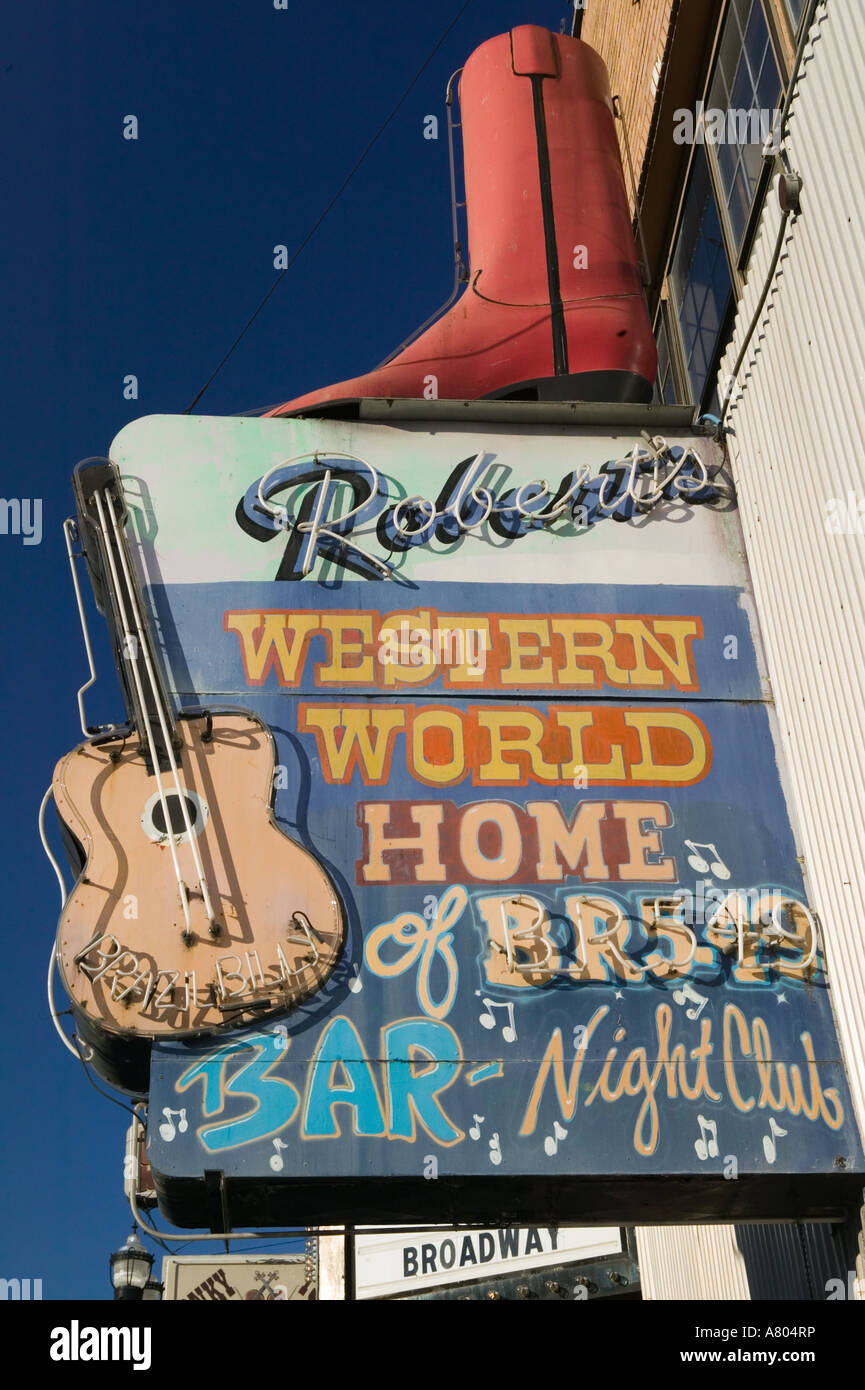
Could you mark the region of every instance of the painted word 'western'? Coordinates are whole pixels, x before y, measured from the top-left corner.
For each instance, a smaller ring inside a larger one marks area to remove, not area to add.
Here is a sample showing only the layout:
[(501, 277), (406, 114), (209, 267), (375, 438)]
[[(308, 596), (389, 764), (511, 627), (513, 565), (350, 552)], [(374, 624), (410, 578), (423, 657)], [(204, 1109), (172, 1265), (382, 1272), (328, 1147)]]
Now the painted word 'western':
[(702, 621), (693, 616), (546, 615), (447, 613), (425, 608), (381, 613), (376, 611), (232, 610), (224, 612), (224, 631), (237, 634), (247, 685), (262, 686), (274, 677), (281, 687), (299, 687), (312, 657), (314, 687), (390, 687), (426, 685), (444, 671), (445, 686), (471, 688), (483, 680), (484, 688), (598, 689), (698, 691), (699, 686), (692, 644), (703, 637)]

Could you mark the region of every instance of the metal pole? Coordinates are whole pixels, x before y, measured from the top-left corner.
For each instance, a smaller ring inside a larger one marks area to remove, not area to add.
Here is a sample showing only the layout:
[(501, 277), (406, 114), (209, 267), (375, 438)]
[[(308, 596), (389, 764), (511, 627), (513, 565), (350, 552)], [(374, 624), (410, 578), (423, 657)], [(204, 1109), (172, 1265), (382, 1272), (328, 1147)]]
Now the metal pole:
[(346, 1301), (356, 1301), (356, 1279), (355, 1256), (354, 1226), (345, 1225), (344, 1230), (344, 1297)]

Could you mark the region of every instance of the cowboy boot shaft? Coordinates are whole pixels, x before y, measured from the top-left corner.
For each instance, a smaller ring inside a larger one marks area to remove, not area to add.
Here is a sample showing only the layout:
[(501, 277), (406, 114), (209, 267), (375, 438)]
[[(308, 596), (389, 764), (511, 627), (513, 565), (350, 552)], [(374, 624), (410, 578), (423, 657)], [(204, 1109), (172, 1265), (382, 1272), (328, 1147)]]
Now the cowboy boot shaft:
[(469, 283), (458, 302), (410, 345), (377, 370), (304, 395), (268, 413), (281, 414), (370, 397), (473, 399), (510, 396), (538, 399), (649, 400), (658, 358), (643, 297), (605, 65), (588, 44), (532, 26), (523, 26), (483, 43), (468, 59), (459, 81), (468, 231)]
[(551, 33), (535, 26), (526, 26), (485, 42), (467, 61), (459, 85), (467, 200), (468, 244), (471, 277), (481, 294), (508, 305), (549, 305), (549, 259), (554, 259), (562, 301), (571, 302), (601, 295), (640, 294), (640, 279), (620, 158), (607, 73), (601, 57), (579, 40)]

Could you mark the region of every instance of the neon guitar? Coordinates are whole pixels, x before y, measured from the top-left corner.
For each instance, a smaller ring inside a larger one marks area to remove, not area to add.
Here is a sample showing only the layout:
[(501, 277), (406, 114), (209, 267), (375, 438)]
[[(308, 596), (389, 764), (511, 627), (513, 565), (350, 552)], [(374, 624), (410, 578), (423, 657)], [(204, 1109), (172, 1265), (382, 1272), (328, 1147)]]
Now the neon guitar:
[[(163, 684), (125, 536), (125, 507), (116, 468), (106, 462), (76, 473), (80, 530), (98, 596), (109, 620), (132, 723), (97, 735), (61, 759), (53, 775), (53, 796), (82, 872), (65, 904), (58, 927), (58, 960), (81, 1032), (101, 1056), (112, 1055), (120, 1083), (137, 1090), (142, 1073), (139, 1041), (181, 1037), (261, 1019), (294, 1005), (322, 985), (338, 961), (346, 926), (333, 882), (314, 856), (282, 833), (272, 815), (275, 744), (268, 728), (251, 712), (191, 710), (174, 715)], [(135, 1063), (125, 1068), (121, 1060), (124, 1042)]]

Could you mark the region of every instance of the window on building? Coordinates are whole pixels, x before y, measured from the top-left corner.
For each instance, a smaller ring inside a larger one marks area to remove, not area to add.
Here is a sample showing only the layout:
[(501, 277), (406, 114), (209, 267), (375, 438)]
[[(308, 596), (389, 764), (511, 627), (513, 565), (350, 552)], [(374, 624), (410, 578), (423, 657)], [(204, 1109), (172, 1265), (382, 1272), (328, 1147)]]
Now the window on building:
[[(656, 324), (659, 353), (668, 373), (659, 386), (665, 401), (672, 386), (679, 401), (694, 401), (710, 412), (717, 399), (715, 377), (728, 337), (737, 298), (742, 291), (741, 266), (745, 263), (771, 176), (771, 164), (763, 159), (764, 144), (772, 129), (774, 113), (781, 107), (785, 77), (765, 8), (772, 0), (726, 0), (705, 92), (703, 135), (695, 140), (667, 265), (664, 299)], [(793, 12), (804, 9), (804, 1), (788, 0)], [(711, 112), (724, 112), (723, 130)]]
[(698, 146), (693, 163), (668, 279), (671, 302), (678, 322), (685, 368), (691, 389), (691, 399), (701, 402), (715, 360), (719, 339), (733, 292), (733, 285), (723, 235), (718, 205), (712, 186), (705, 149)]
[(797, 30), (802, 18), (805, 8), (806, 0), (786, 0), (787, 8), (789, 12), (794, 31)]
[(768, 27), (760, 0), (731, 0), (721, 37), (720, 45), (706, 105), (710, 109), (721, 109), (727, 113), (725, 138), (713, 146), (721, 190), (736, 247), (741, 246), (763, 167), (762, 148), (771, 131), (782, 87), (781, 75), (773, 51)]
[(668, 405), (675, 405), (678, 399), (669, 330), (667, 326), (665, 308), (662, 306), (655, 332), (658, 355), (658, 368), (653, 399), (655, 404)]

